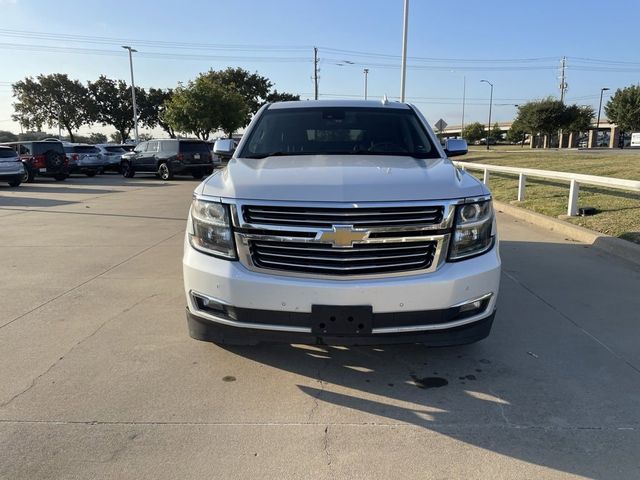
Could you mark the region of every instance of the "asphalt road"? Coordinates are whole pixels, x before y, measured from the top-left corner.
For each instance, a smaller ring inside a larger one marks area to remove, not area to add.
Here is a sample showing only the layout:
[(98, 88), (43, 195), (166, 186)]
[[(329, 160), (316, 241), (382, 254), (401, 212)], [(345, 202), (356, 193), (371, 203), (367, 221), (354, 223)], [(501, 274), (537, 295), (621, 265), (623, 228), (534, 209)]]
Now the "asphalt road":
[(640, 272), (629, 263), (500, 214), (504, 271), (496, 321), (491, 337), (473, 346), (431, 349), (417, 345), (370, 348), (333, 348), (287, 345), (225, 348), (192, 340), (187, 336), (181, 274), (181, 255), (185, 216), (196, 181), (184, 179), (165, 183), (151, 177), (126, 180), (116, 176), (76, 178), (60, 184), (49, 180), (13, 189), (0, 186), (0, 479), (131, 479), (444, 478), (580, 478), (627, 479), (640, 477)]

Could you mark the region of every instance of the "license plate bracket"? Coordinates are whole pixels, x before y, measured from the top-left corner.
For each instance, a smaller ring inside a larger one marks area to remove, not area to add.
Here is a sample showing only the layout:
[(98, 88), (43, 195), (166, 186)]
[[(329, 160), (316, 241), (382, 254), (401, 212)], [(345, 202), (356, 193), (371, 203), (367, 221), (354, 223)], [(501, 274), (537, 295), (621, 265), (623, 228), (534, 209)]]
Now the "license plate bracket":
[(372, 331), (372, 306), (342, 306), (320, 305), (312, 305), (312, 333), (325, 336), (338, 335), (356, 336), (365, 335), (371, 335)]

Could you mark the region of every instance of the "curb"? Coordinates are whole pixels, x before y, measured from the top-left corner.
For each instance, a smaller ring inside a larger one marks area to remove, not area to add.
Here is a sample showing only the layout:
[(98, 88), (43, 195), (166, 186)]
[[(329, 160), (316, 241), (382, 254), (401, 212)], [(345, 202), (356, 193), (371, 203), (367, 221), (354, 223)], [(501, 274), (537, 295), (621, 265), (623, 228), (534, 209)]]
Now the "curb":
[(521, 219), (533, 224), (562, 234), (574, 240), (589, 244), (595, 248), (634, 263), (640, 265), (640, 245), (601, 233), (557, 219), (505, 203), (493, 200), (496, 209), (511, 216)]

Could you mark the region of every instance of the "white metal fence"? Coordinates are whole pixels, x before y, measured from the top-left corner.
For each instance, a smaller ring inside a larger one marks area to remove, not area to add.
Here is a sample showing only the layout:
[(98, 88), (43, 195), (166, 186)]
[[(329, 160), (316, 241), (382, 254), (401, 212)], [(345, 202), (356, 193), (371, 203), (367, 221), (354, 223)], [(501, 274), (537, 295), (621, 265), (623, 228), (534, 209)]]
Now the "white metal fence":
[(574, 216), (578, 214), (578, 203), (579, 189), (580, 185), (590, 185), (628, 191), (636, 193), (640, 193), (640, 181), (563, 172), (534, 169), (503, 166), (466, 162), (453, 161), (453, 163), (458, 167), (464, 170), (472, 170), (483, 171), (483, 181), (486, 185), (489, 180), (490, 172), (515, 175), (519, 177), (518, 186), (518, 201), (523, 201), (525, 198), (527, 177), (531, 177), (564, 181), (569, 182), (570, 186), (569, 191), (569, 198), (567, 215)]

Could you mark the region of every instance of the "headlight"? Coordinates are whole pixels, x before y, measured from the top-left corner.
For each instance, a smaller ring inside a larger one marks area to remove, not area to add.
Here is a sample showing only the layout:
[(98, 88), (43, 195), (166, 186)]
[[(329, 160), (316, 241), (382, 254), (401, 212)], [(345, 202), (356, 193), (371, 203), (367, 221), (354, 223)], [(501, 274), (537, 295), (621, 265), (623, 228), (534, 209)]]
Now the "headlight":
[(494, 219), (494, 214), (491, 200), (480, 202), (464, 204), (457, 206), (456, 213), (455, 227), (449, 256), (449, 260), (458, 260), (473, 256), (478, 255), (487, 251), (493, 246), (495, 234)]
[(232, 233), (229, 220), (229, 213), (228, 208), (225, 204), (194, 199), (192, 203), (190, 214), (192, 223), (189, 229), (189, 238), (191, 246), (201, 252), (234, 260), (236, 256)]

